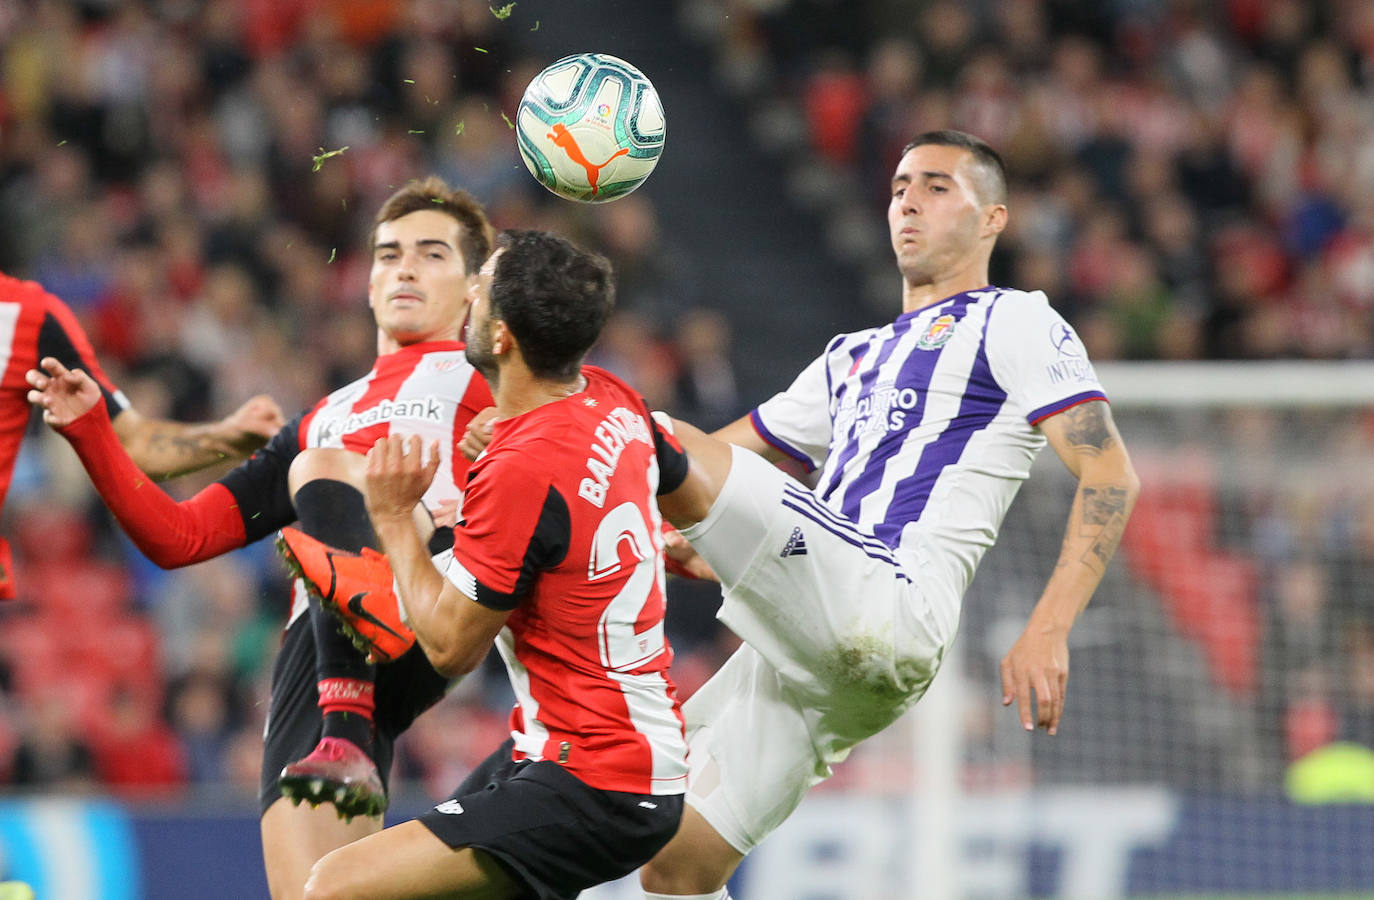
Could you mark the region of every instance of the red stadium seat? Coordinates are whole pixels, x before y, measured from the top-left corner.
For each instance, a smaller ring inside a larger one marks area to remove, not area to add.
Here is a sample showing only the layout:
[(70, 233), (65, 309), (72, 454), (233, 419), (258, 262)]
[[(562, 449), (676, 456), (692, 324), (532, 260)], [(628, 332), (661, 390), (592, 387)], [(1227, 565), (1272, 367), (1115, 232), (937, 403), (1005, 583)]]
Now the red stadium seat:
[(91, 619), (98, 622), (123, 614), (131, 606), (132, 590), (129, 575), (123, 567), (98, 561), (84, 560), (74, 563), (70, 560), (64, 562), (45, 562), (25, 566), (20, 579), (20, 591), (40, 610), (59, 614), (69, 621)]
[(1142, 482), (1149, 486), (1140, 496), (1123, 540), (1124, 555), (1132, 571), (1160, 594), (1164, 608), (1181, 633), (1201, 645), (1215, 682), (1233, 692), (1247, 693), (1256, 686), (1260, 631), (1256, 563), (1214, 544), (1216, 514), (1215, 475), (1209, 464), (1186, 451), (1168, 460), (1143, 460), (1140, 467)]

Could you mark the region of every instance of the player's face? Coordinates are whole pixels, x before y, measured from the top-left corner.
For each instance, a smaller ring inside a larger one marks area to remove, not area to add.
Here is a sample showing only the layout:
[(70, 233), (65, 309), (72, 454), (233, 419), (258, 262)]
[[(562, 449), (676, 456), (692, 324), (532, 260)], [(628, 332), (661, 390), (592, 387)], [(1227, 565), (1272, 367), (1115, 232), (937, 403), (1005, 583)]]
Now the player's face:
[(472, 291), (472, 305), (466, 328), (466, 358), (492, 385), (496, 379), (496, 360), (493, 324), (490, 313), (490, 293), (497, 259), (503, 250), (499, 249), (486, 260), (479, 273)]
[(475, 277), (468, 274), (461, 251), (461, 226), (455, 219), (439, 211), (420, 210), (378, 225), (369, 282), (369, 302), (380, 330), (399, 346), (430, 340), (455, 340), (459, 338), (469, 302), (468, 290)]
[(892, 193), (888, 211), (890, 236), (899, 269), (908, 284), (915, 286), (935, 283), (955, 276), (977, 258), (986, 213), (979, 200), (975, 182), (970, 173), (972, 154), (959, 146), (921, 145), (907, 152), (899, 162), (892, 180)]

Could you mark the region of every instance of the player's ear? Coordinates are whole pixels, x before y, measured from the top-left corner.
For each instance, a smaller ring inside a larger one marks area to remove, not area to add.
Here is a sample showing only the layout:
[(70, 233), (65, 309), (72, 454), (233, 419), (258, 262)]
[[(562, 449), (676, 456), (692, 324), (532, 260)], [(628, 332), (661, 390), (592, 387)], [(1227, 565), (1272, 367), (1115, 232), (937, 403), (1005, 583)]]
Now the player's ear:
[(1007, 207), (1003, 204), (997, 203), (985, 207), (983, 232), (985, 237), (998, 235), (1006, 228), (1008, 214)]
[(497, 355), (508, 353), (516, 344), (514, 337), (503, 320), (493, 320), (492, 325), (492, 352)]

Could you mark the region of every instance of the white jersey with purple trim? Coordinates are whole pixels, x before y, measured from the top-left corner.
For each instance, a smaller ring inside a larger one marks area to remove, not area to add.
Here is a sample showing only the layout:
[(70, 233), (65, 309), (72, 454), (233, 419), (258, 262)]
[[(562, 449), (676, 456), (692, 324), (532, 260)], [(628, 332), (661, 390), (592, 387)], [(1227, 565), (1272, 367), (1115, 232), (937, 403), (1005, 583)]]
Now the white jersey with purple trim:
[(957, 604), (985, 550), (993, 544), (1008, 507), (1046, 440), (1034, 424), (1081, 402), (1106, 398), (1080, 340), (1042, 293), (991, 287), (955, 295), (927, 308), (904, 314), (888, 325), (836, 337), (789, 387), (750, 413), (755, 429), (772, 445), (821, 472), (814, 492), (828, 505), (889, 546), (908, 570), (934, 576)]

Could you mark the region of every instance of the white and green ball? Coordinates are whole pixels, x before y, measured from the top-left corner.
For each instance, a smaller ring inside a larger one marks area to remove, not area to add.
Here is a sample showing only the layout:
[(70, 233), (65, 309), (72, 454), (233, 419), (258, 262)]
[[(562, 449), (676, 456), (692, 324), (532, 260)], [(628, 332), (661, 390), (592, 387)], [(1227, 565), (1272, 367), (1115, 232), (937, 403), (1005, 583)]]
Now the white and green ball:
[(653, 171), (663, 151), (666, 131), (662, 102), (652, 83), (634, 66), (616, 57), (600, 53), (578, 53), (556, 61), (530, 80), (518, 108), (515, 123), (518, 150), (527, 168), (542, 185), (559, 196), (576, 201), (598, 203), (622, 197), (639, 187)]

